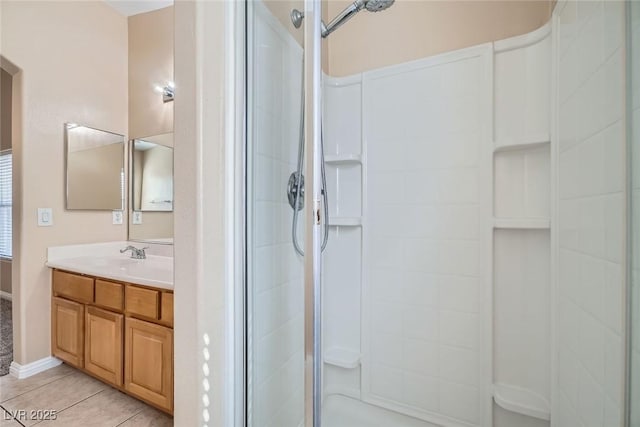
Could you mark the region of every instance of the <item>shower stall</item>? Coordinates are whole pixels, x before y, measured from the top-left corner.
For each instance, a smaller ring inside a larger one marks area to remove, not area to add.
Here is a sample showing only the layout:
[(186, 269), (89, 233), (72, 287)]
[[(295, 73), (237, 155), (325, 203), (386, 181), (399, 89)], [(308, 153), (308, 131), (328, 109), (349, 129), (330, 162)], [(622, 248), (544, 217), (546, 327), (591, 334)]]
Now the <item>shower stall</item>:
[(638, 294), (633, 282), (636, 217), (636, 155), (638, 112), (639, 15), (637, 4), (614, 1), (557, 2), (548, 22), (533, 31), (339, 76), (328, 73), (326, 41), (362, 21), (394, 38), (394, 13), (402, 15), (408, 3), (389, 0), (357, 0), (329, 16), (323, 1), (252, 1), (246, 3), (246, 256), (245, 405), (247, 427), (433, 427), (640, 426), (634, 398), (639, 392)]

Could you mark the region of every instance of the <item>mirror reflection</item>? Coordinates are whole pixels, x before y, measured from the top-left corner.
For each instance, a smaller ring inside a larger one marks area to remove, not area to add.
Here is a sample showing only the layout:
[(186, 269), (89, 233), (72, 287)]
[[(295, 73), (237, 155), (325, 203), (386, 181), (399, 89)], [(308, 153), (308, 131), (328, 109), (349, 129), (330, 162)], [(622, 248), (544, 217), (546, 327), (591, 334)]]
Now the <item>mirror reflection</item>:
[(159, 243), (172, 243), (173, 237), (173, 133), (167, 133), (154, 136), (131, 140), (130, 158), (129, 156), (131, 184), (130, 190), (129, 235), (129, 240)]
[(165, 134), (149, 138), (133, 140), (132, 149), (132, 199), (133, 210), (146, 212), (161, 211), (173, 211), (173, 134)]
[(66, 210), (122, 210), (124, 199), (124, 144), (125, 140), (123, 135), (71, 123), (66, 123), (65, 128), (66, 154)]

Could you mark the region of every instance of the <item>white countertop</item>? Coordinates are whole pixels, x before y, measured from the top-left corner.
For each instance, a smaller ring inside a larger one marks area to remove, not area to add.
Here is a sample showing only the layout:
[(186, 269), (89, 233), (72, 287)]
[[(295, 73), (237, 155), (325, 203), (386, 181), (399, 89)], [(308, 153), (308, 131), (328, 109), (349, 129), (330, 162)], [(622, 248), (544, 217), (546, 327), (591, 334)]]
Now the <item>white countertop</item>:
[(147, 251), (147, 258), (142, 260), (130, 258), (129, 254), (120, 254), (119, 250), (130, 244), (139, 248), (144, 246), (140, 243), (124, 242), (111, 242), (107, 243), (52, 247), (48, 249), (48, 259), (45, 266), (73, 272), (119, 281), (155, 287), (170, 290), (174, 290), (173, 275), (173, 257), (149, 254), (149, 252), (166, 252), (166, 249), (150, 247)]

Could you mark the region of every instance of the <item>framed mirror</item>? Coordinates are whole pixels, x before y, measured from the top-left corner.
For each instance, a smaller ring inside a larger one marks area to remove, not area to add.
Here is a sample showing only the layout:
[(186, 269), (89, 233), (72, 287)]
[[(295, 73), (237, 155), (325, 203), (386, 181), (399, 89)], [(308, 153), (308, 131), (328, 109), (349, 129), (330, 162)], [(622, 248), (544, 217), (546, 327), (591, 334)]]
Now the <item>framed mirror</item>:
[(173, 133), (167, 133), (143, 138), (133, 139), (130, 145), (131, 181), (131, 207), (129, 227), (129, 239), (153, 242), (171, 243), (173, 234)]
[(66, 210), (124, 210), (124, 188), (125, 176), (124, 171), (125, 139), (123, 135), (118, 134), (72, 123), (65, 124), (66, 206)]

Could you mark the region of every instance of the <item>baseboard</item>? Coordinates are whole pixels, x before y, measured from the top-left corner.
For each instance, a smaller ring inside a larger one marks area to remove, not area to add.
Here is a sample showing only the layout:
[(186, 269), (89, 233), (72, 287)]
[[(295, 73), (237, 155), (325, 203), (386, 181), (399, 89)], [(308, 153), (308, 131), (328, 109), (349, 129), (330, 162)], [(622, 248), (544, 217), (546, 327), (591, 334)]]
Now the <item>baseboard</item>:
[(4, 291), (0, 291), (0, 299), (4, 299), (10, 301), (12, 301), (12, 294)]
[(10, 375), (11, 375), (19, 379), (23, 379), (34, 375), (60, 365), (62, 361), (54, 357), (50, 356), (25, 365), (21, 365), (15, 362), (15, 361), (11, 363), (10, 368)]

